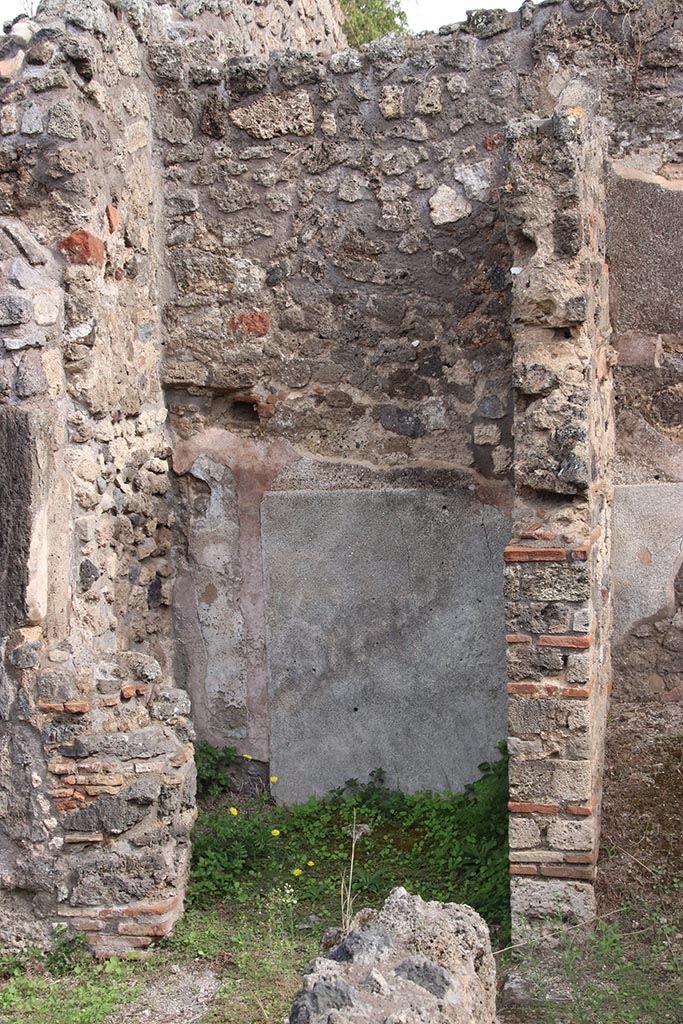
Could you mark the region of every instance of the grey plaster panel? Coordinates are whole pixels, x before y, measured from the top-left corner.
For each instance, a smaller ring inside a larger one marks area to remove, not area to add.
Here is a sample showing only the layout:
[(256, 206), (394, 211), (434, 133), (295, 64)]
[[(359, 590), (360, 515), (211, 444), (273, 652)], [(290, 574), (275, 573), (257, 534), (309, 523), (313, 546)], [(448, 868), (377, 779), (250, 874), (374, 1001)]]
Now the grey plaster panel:
[(683, 328), (683, 291), (679, 285), (683, 276), (683, 192), (665, 188), (657, 184), (612, 175), (609, 186), (608, 207), (608, 259), (610, 270), (610, 297), (612, 318), (618, 331), (634, 329), (653, 335), (659, 333), (679, 333)]
[(614, 642), (618, 642), (637, 622), (648, 621), (673, 613), (674, 597), (674, 579), (683, 555), (683, 483), (666, 484), (624, 485), (616, 487), (613, 505), (612, 530), (612, 580), (614, 604)]
[(381, 766), (389, 784), (405, 790), (459, 788), (477, 776), (478, 763), (496, 756), (496, 745), (506, 734), (505, 663), (501, 552), (510, 532), (507, 518), (499, 510), (477, 504), (468, 491), (395, 490), (378, 492), (336, 491), (270, 493), (263, 499), (262, 520), (272, 724), (271, 767), (279, 779), (276, 796), (284, 803), (299, 802), (313, 794), (321, 795), (353, 776), (365, 781), (370, 771)]

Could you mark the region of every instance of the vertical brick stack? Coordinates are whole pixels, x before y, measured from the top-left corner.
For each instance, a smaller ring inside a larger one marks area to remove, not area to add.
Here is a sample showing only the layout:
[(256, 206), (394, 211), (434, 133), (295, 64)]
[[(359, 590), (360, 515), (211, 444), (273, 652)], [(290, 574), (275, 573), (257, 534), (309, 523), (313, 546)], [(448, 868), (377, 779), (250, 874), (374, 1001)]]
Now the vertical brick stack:
[(598, 849), (602, 751), (606, 708), (610, 685), (609, 636), (610, 615), (607, 570), (609, 491), (605, 481), (612, 441), (610, 424), (611, 378), (601, 174), (602, 151), (599, 125), (590, 125), (582, 107), (573, 107), (545, 120), (533, 119), (511, 126), (508, 131), (508, 180), (504, 186), (509, 234), (515, 255), (513, 308), (515, 416), (515, 507), (512, 539), (505, 552), (510, 754), (510, 847), (513, 929), (517, 935), (557, 911), (571, 919), (585, 919), (594, 915), (594, 879)]

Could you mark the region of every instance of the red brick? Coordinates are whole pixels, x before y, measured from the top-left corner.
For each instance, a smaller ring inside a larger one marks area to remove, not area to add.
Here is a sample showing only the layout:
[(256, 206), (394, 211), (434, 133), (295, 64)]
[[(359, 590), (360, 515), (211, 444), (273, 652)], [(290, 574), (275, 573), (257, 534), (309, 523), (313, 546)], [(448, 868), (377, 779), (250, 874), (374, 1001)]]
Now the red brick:
[(529, 682), (509, 682), (507, 685), (507, 693), (510, 695), (538, 695), (540, 691), (537, 684)]
[(537, 547), (517, 545), (508, 545), (504, 550), (504, 558), (506, 562), (562, 561), (566, 561), (566, 549), (559, 547)]
[(69, 799), (59, 800), (56, 803), (57, 810), (62, 812), (76, 809), (79, 805), (77, 800), (73, 798)]
[(588, 699), (590, 696), (594, 687), (594, 680), (592, 677), (586, 686), (576, 687), (562, 687), (561, 694), (562, 698)]
[(136, 692), (136, 685), (124, 685), (120, 691), (120, 695), (122, 699), (129, 699), (135, 696)]
[(136, 904), (124, 908), (122, 912), (125, 917), (137, 917), (149, 915), (154, 915), (161, 916), (179, 907), (181, 903), (181, 896), (177, 895), (169, 898), (146, 904)]
[(56, 713), (64, 711), (64, 704), (62, 703), (39, 702), (38, 707), (40, 711)]
[(234, 335), (240, 330), (246, 335), (253, 335), (259, 337), (263, 337), (269, 333), (271, 326), (271, 317), (269, 313), (265, 311), (253, 311), (240, 313), (230, 319), (229, 324)]
[(562, 879), (567, 879), (591, 881), (595, 881), (595, 869), (593, 866), (583, 867), (579, 866), (543, 865), (541, 867), (541, 875), (547, 877)]
[(118, 924), (118, 930), (119, 934), (129, 936), (142, 935), (140, 936), (162, 937), (167, 936), (171, 931), (176, 919), (176, 914), (169, 914), (160, 919), (158, 918), (154, 921), (149, 922), (139, 921), (123, 921)]
[(110, 233), (114, 233), (117, 229), (119, 217), (118, 216), (118, 209), (111, 204), (107, 204), (106, 208), (106, 212)]
[(538, 640), (538, 645), (542, 647), (556, 647), (576, 649), (588, 649), (592, 645), (593, 639), (593, 630), (587, 635), (541, 635)]
[(530, 643), (532, 639), (531, 635), (523, 634), (506, 634), (506, 642), (511, 644), (522, 643)]
[(589, 687), (564, 687), (561, 691), (561, 697), (569, 699), (589, 699), (591, 691)]
[(507, 806), (510, 813), (526, 813), (557, 814), (559, 810), (559, 804), (547, 804), (509, 801)]
[(592, 815), (594, 806), (593, 801), (588, 805), (567, 804), (565, 808), (566, 813), (575, 816), (580, 816), (587, 817)]
[(538, 874), (538, 869), (536, 865), (511, 864), (509, 868), (509, 873), (512, 875), (533, 876)]
[(90, 710), (90, 706), (88, 702), (71, 700), (64, 703), (64, 711), (76, 714), (86, 713)]
[(75, 264), (84, 264), (104, 266), (105, 258), (104, 242), (96, 236), (85, 230), (79, 230), (71, 234), (60, 243), (60, 250), (69, 262)]
[(574, 865), (586, 865), (595, 864), (598, 858), (599, 851), (597, 849), (591, 853), (569, 853), (565, 854), (565, 858), (566, 863)]

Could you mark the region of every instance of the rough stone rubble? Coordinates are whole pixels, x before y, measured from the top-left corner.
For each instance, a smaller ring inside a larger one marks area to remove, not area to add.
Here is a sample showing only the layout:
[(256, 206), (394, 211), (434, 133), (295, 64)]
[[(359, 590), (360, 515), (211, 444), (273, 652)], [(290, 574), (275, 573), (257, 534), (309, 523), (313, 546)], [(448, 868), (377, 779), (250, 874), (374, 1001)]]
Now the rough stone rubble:
[(400, 888), (393, 890), (379, 911), (361, 910), (351, 923), (348, 933), (309, 966), (303, 977), (303, 987), (295, 996), (288, 1024), (351, 1024), (378, 1020), (386, 1024), (416, 1024), (427, 1019), (437, 1024), (496, 1024), (496, 972), (487, 927), (481, 918), (468, 906), (426, 902)]

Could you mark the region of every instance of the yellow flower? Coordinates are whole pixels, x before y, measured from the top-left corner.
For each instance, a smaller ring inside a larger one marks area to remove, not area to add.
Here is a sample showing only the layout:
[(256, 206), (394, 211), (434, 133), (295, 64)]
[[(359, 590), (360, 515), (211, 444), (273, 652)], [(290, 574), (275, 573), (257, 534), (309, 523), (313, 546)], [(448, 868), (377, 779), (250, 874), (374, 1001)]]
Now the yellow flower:
[(278, 776), (274, 775), (273, 775), (271, 776), (270, 777), (270, 782), (274, 784), (278, 782)]
[(292, 874), (296, 877), (298, 877), (303, 873), (301, 868), (297, 868), (292, 871)]
[(513, 186), (510, 182), (506, 182), (503, 187), (506, 192), (509, 192), (513, 190)]
[(314, 861), (312, 860), (307, 861), (307, 867), (313, 867), (314, 865)]
[(251, 755), (247, 754), (243, 754), (242, 756), (245, 760), (249, 761), (253, 759)]
[(274, 829), (271, 831), (271, 835), (275, 837), (279, 837), (281, 833), (279, 829)]
[(229, 813), (233, 816), (237, 816), (238, 813), (238, 809), (233, 806), (229, 808)]

